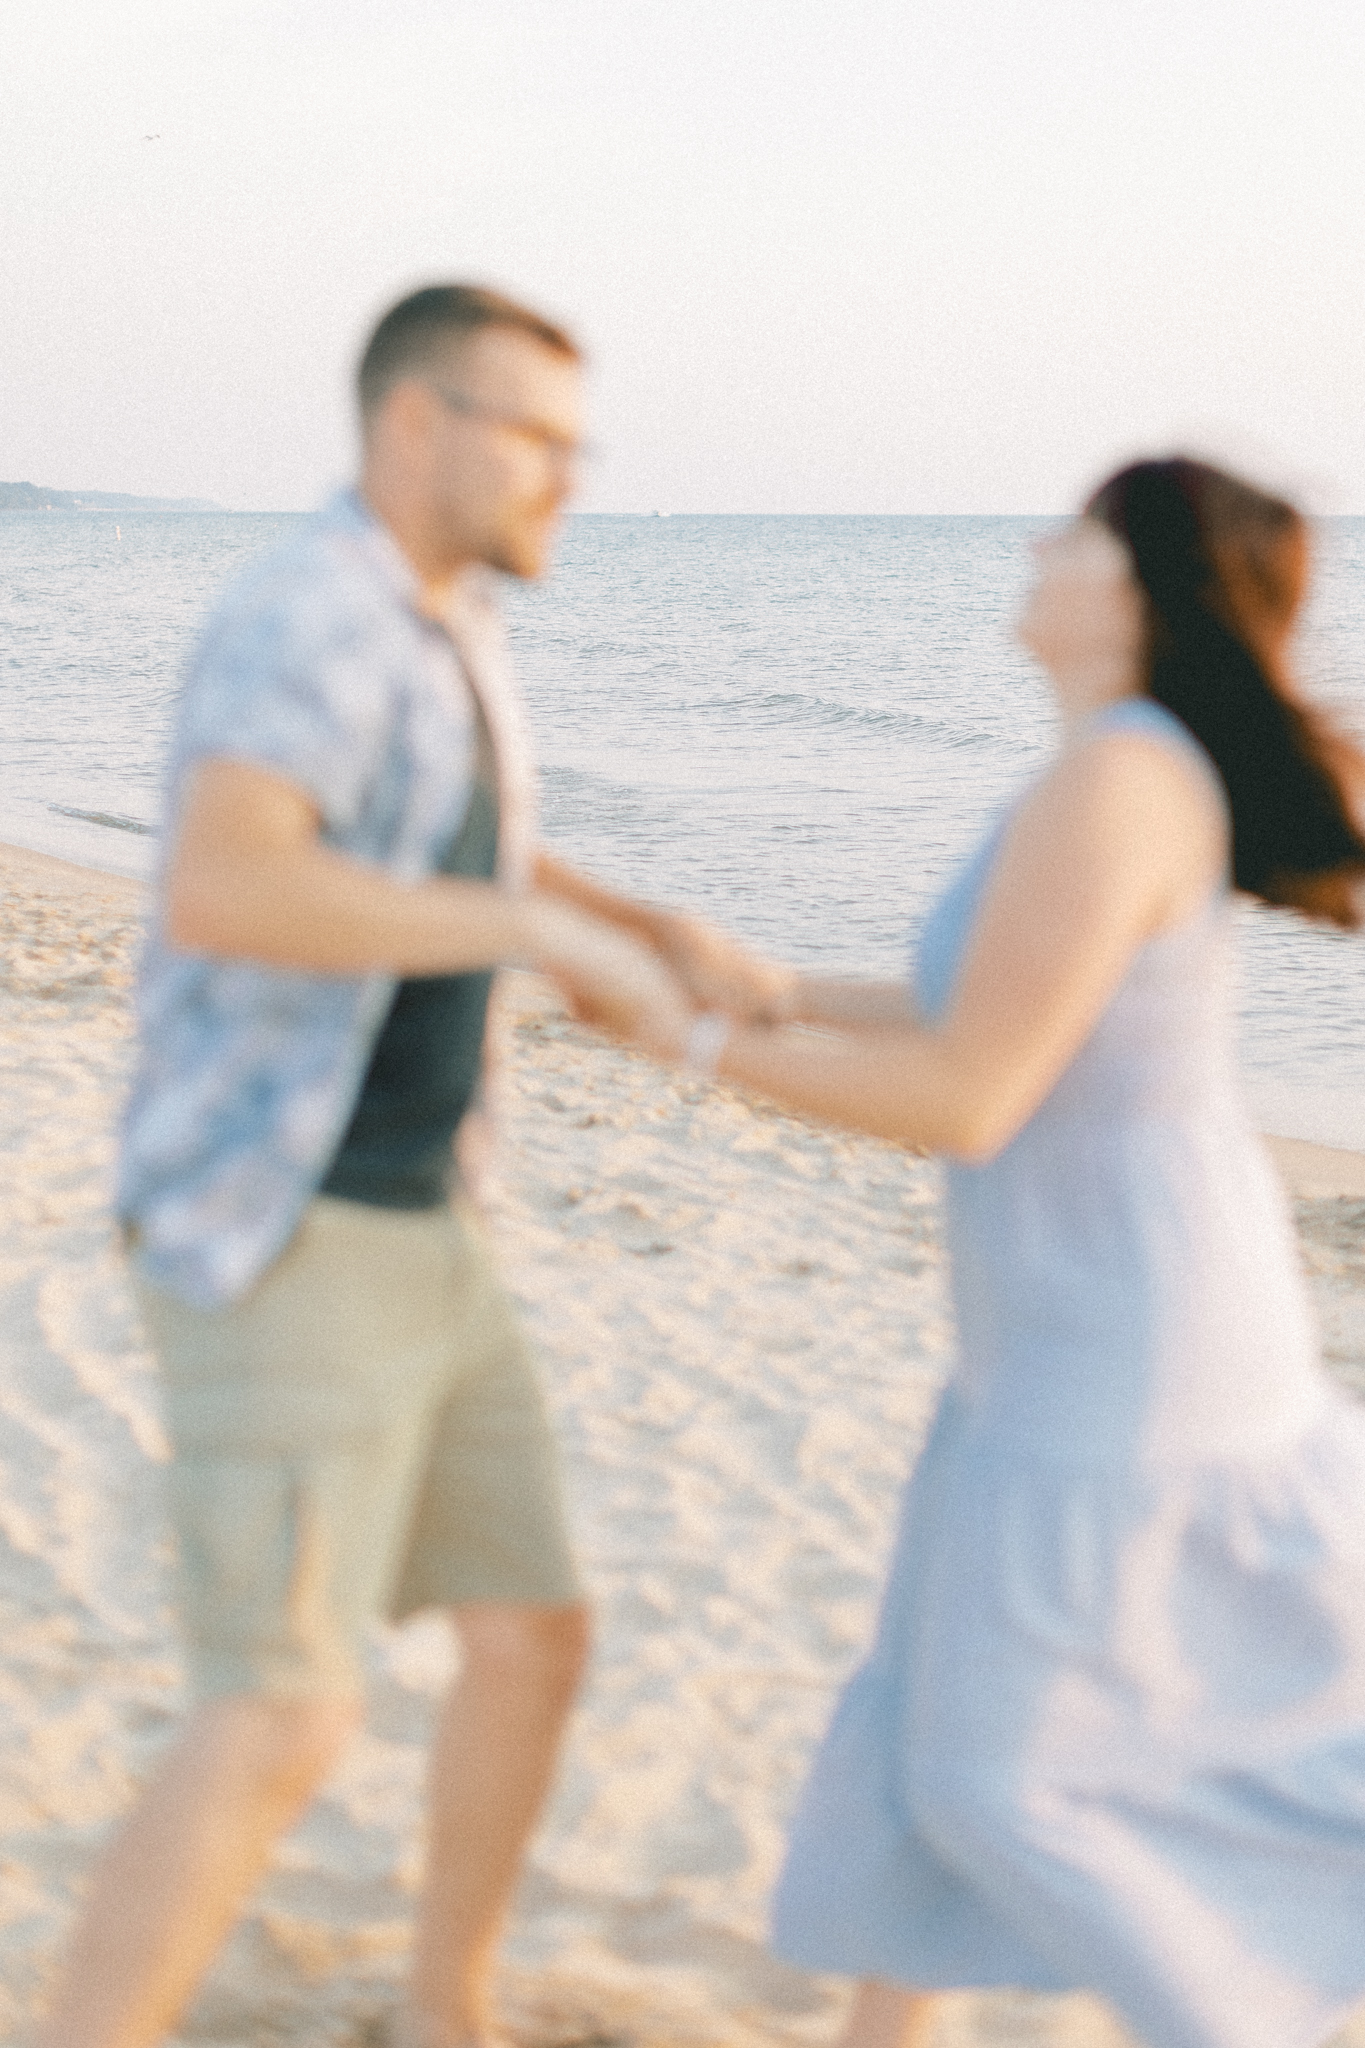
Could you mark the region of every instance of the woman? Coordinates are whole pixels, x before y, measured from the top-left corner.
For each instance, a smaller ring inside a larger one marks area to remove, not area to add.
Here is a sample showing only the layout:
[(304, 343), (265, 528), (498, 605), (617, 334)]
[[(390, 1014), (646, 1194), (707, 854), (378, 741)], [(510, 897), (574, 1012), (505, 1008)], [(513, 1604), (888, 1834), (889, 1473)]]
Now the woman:
[[(806, 1113), (951, 1156), (948, 1215), (962, 1359), (912, 1483), (874, 1651), (845, 1694), (804, 1799), (777, 1903), (777, 1945), (792, 1961), (862, 1977), (847, 2043), (890, 2048), (927, 2026), (936, 1989), (1001, 1985), (1101, 1993), (1153, 2048), (1310, 2048), (1365, 1994), (1365, 1420), (1322, 1375), (1283, 1202), (1237, 1091), (1226, 975), (1229, 889), (1353, 925), (1365, 846), (1349, 812), (1358, 758), (1293, 697), (1285, 645), (1306, 579), (1304, 526), (1292, 509), (1199, 463), (1136, 464), (1105, 485), (1072, 528), (1046, 543), (1021, 637), (1051, 674), (1065, 728), (1060, 758), (1009, 813), (937, 908), (920, 947), (914, 1009), (900, 989), (802, 981), (797, 1015), (827, 1032), (734, 1027), (719, 1048), (720, 1073)], [(694, 1051), (722, 1035), (707, 1019), (694, 1033)]]

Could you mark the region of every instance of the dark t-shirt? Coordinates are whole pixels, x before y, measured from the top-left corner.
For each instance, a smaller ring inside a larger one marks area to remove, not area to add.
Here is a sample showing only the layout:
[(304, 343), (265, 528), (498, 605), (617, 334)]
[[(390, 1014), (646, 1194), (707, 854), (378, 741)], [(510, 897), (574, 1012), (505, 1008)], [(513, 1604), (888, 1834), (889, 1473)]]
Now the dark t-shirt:
[[(318, 1192), (382, 1208), (429, 1209), (445, 1203), (455, 1173), (452, 1137), (478, 1090), (491, 972), (477, 972), (406, 979), (400, 983), (373, 1051), (352, 1118)], [(438, 866), (439, 873), (489, 879), (495, 874), (499, 817), (496, 785), (485, 746), (464, 823)]]

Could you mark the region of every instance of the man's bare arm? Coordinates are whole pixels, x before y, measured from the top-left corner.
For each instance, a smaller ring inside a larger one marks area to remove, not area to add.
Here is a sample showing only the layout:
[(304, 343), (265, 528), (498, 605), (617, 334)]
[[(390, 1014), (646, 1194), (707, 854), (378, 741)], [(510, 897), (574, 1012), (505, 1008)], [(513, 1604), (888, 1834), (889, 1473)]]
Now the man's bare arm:
[(284, 778), (248, 764), (211, 758), (194, 771), (177, 829), (166, 880), (166, 930), (172, 944), (190, 950), (342, 976), (373, 970), (417, 975), (475, 969), (536, 952), (536, 899), (519, 899), (484, 881), (439, 877), (406, 885), (325, 845), (319, 838), (319, 815), (306, 793)]
[(616, 925), (658, 948), (672, 914), (663, 909), (610, 891), (585, 874), (561, 861), (542, 846), (537, 848), (533, 865), (533, 878), (536, 888)]
[(652, 1020), (662, 1028), (685, 1025), (686, 1009), (677, 985), (653, 952), (583, 911), (540, 891), (520, 897), (490, 882), (439, 876), (405, 884), (322, 843), (316, 806), (298, 786), (267, 770), (225, 759), (209, 759), (193, 773), (174, 839), (166, 878), (166, 935), (173, 945), (191, 951), (338, 977), (379, 970), (402, 977), (454, 973), (520, 962), (555, 976), (573, 1003), (589, 1005), (608, 1027), (630, 1035)]

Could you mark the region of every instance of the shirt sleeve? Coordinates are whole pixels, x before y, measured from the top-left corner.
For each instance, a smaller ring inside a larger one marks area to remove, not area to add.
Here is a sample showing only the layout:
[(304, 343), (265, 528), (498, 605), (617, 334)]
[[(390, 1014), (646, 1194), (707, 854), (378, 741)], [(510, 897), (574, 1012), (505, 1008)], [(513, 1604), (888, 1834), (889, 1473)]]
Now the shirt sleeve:
[(344, 835), (359, 817), (367, 790), (382, 766), (394, 724), (407, 616), (320, 547), (302, 559), (284, 563), (229, 598), (211, 623), (192, 663), (180, 712), (173, 774), (177, 784), (190, 764), (206, 758), (226, 758), (267, 769), (288, 780), (312, 798), (327, 832)]

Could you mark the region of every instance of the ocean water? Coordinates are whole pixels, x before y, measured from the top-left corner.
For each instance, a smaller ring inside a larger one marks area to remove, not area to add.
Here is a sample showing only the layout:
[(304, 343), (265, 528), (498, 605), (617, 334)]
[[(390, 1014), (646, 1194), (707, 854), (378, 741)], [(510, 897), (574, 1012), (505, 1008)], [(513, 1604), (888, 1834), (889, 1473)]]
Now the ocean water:
[[(546, 837), (567, 856), (639, 894), (691, 903), (779, 954), (830, 972), (899, 973), (909, 933), (990, 816), (1044, 759), (1056, 731), (1044, 680), (1012, 642), (1011, 626), (1029, 576), (1028, 541), (1053, 522), (1018, 518), (576, 517), (568, 521), (555, 577), (542, 586), (508, 588), (509, 624), (543, 765)], [(154, 859), (162, 760), (181, 668), (203, 614), (234, 569), (289, 529), (289, 516), (88, 512), (0, 513), (0, 838), (121, 872), (145, 873)], [(1365, 940), (1312, 930), (1280, 914), (1248, 910), (1239, 919), (1243, 1056), (1267, 1125), (1334, 1144), (1365, 1145)], [(1300, 666), (1309, 685), (1365, 730), (1365, 519), (1336, 519), (1320, 528), (1316, 588), (1302, 636)]]

